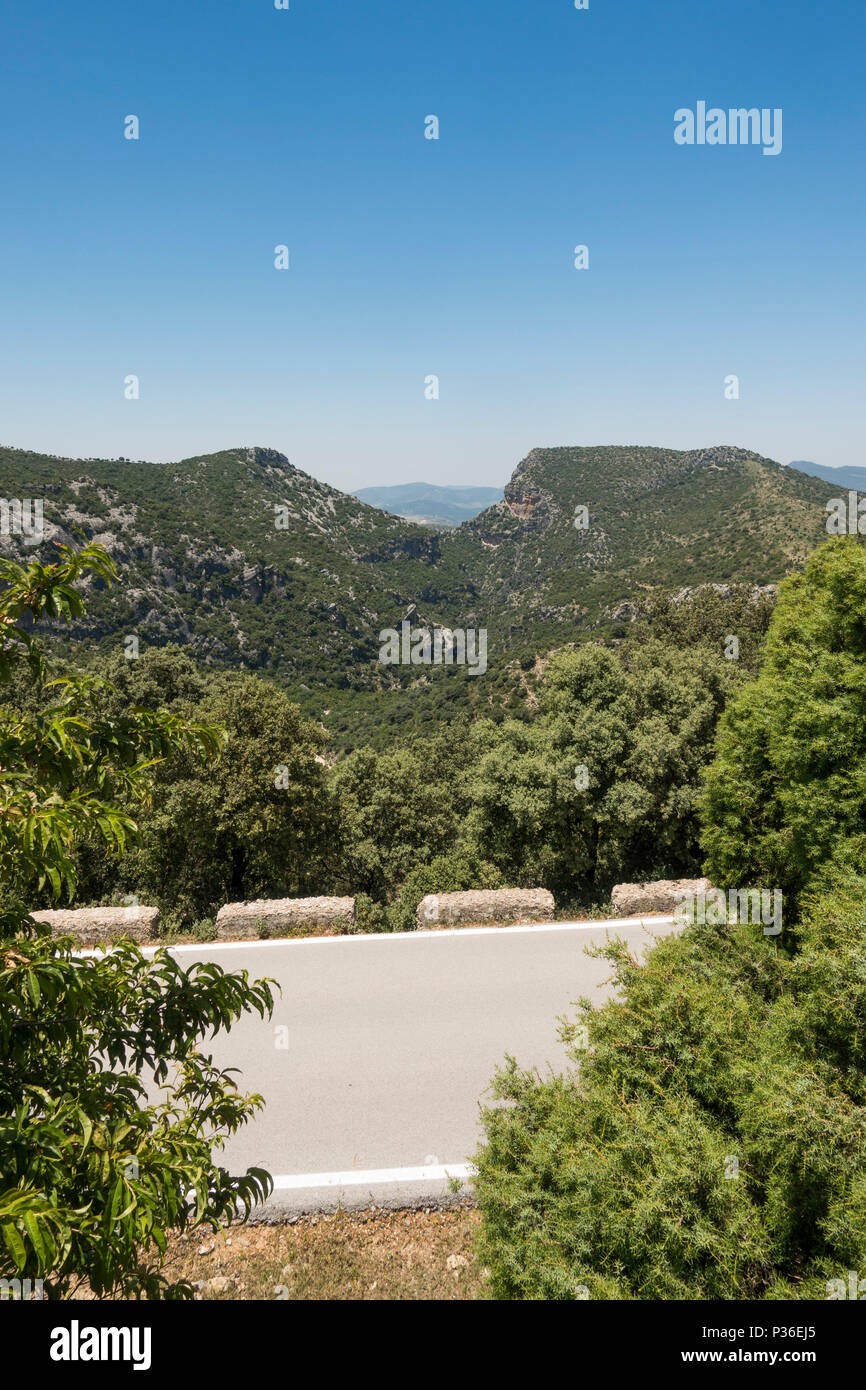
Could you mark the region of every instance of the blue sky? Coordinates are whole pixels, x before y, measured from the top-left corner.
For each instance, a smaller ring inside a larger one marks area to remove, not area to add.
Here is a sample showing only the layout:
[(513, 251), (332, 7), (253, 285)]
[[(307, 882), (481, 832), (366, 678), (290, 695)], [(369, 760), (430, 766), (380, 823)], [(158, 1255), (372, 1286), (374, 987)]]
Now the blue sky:
[[(137, 5), (2, 2), (0, 442), (68, 455), (171, 459), (243, 443), (277, 446), (304, 470), (345, 489), (409, 480), (500, 485), (531, 447), (564, 444), (744, 445), (776, 458), (862, 465), (864, 370), (863, 1), (747, 0), (592, 0), (584, 13), (565, 0), (293, 0), (287, 13), (268, 0), (143, 0)], [(677, 147), (674, 110), (697, 104), (783, 108), (783, 152), (773, 159), (756, 147)], [(290, 246), (291, 269), (274, 270), (275, 245)], [(589, 270), (573, 269), (575, 244), (589, 245)], [(126, 115), (140, 117), (140, 140), (123, 139)], [(127, 374), (140, 377), (140, 400), (123, 398)], [(425, 116), (439, 116), (440, 140), (424, 139)], [(725, 400), (724, 379), (738, 374), (741, 399)], [(439, 376), (440, 399), (425, 400), (424, 381)]]

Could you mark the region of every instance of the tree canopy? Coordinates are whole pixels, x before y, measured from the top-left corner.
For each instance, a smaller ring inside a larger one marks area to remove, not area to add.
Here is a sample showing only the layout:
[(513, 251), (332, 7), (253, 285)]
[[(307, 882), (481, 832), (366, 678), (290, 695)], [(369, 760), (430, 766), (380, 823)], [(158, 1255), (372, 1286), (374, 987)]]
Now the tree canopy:
[[(54, 564), (0, 562), (0, 682), (20, 690), (25, 669), (39, 696), (0, 709), (0, 1146), (0, 1277), (42, 1279), (48, 1297), (61, 1297), (85, 1278), (98, 1296), (191, 1297), (191, 1286), (171, 1283), (160, 1270), (168, 1228), (203, 1225), (216, 1229), (266, 1195), (271, 1179), (260, 1169), (235, 1177), (214, 1161), (213, 1152), (257, 1111), (261, 1097), (240, 1094), (229, 1072), (219, 1070), (201, 1044), (251, 1010), (267, 1017), (273, 1005), (270, 985), (202, 962), (185, 971), (163, 951), (149, 961), (131, 941), (95, 957), (76, 953), (72, 938), (55, 937), (28, 915), (28, 903), (41, 886), (55, 897), (75, 892), (77, 848), (85, 837), (121, 853), (137, 833), (130, 805), (147, 803), (157, 769), (176, 756), (215, 757), (222, 741), (218, 730), (163, 711), (111, 706), (114, 690), (100, 677), (69, 673), (48, 679), (36, 626), (45, 620), (68, 621), (84, 612), (78, 581), (89, 572), (111, 582), (114, 568), (105, 551), (90, 545), (77, 553), (62, 547)], [(156, 1102), (147, 1087), (161, 1088)]]

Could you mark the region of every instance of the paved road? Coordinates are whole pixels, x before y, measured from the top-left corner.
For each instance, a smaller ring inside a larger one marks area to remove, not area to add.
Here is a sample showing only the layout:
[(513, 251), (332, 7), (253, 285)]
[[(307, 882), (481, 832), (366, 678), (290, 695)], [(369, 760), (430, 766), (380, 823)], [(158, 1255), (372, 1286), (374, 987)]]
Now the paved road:
[(608, 994), (609, 963), (588, 958), (583, 948), (617, 934), (635, 949), (650, 947), (655, 937), (673, 930), (670, 917), (640, 921), (425, 932), (407, 934), (176, 948), (180, 962), (211, 958), (227, 969), (278, 979), (283, 990), (270, 1023), (247, 1017), (211, 1045), (219, 1064), (241, 1068), (240, 1084), (265, 1096), (267, 1109), (226, 1148), (226, 1160), (235, 1171), (256, 1163), (278, 1178), (269, 1206), (283, 1214), (345, 1206), (385, 1205), (439, 1199), (449, 1191), (446, 1172), (465, 1177), (479, 1137), (478, 1108), (496, 1068), (510, 1052), (521, 1065), (561, 1070), (567, 1058), (557, 1036), (557, 1020), (581, 994), (599, 1000)]

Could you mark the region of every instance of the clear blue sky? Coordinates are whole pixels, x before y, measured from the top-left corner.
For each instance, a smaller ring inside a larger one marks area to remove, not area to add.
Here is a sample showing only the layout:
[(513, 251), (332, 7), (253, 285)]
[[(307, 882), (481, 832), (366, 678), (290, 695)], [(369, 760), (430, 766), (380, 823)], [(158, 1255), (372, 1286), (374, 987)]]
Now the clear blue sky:
[[(498, 485), (532, 446), (562, 444), (744, 445), (779, 459), (864, 464), (864, 0), (592, 0), (584, 13), (567, 0), (296, 0), (285, 13), (268, 0), (146, 0), (137, 4), (2, 1), (0, 120), (2, 148), (0, 442), (66, 454), (172, 459), (242, 443), (274, 445), (305, 470), (342, 488), (415, 480)], [(697, 104), (783, 108), (784, 149), (775, 159), (752, 147), (679, 147), (673, 142), (674, 110)], [(274, 270), (274, 246), (290, 246), (291, 270)], [(590, 246), (590, 270), (573, 269), (575, 244)], [(141, 118), (140, 141), (122, 138), (127, 114)], [(740, 400), (724, 400), (724, 377), (740, 376)], [(424, 140), (424, 117), (440, 118), (440, 141)], [(141, 399), (124, 400), (126, 375), (139, 375)], [(440, 400), (423, 399), (428, 374), (441, 377)]]

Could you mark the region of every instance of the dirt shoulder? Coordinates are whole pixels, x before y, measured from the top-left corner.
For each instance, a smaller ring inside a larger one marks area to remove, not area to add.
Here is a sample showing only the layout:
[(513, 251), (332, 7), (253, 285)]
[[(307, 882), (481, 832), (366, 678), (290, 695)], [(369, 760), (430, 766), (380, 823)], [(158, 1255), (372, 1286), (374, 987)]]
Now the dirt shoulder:
[(485, 1279), (474, 1249), (480, 1214), (472, 1207), (463, 1208), (381, 1211), (312, 1216), (284, 1225), (236, 1225), (219, 1235), (205, 1233), (170, 1239), (164, 1272), (172, 1279), (189, 1279), (196, 1287), (196, 1298), (203, 1300), (469, 1300), (484, 1297)]

